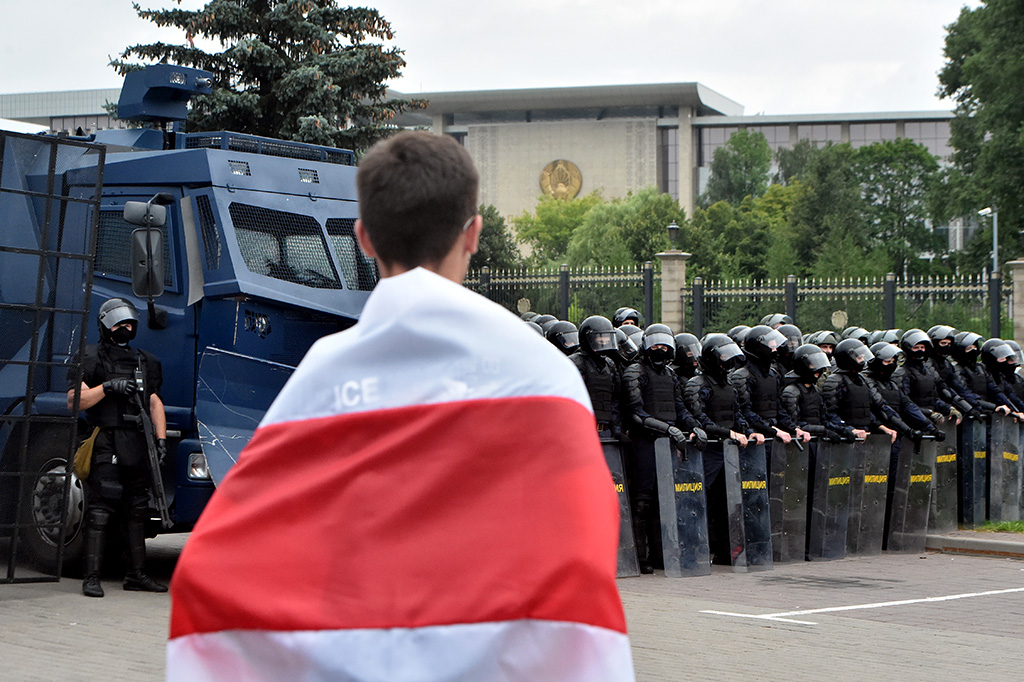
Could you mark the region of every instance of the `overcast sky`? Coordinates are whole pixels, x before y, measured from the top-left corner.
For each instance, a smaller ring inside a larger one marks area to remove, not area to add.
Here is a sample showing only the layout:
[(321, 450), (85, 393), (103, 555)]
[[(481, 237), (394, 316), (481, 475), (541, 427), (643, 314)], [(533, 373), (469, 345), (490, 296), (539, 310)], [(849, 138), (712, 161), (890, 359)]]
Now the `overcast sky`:
[[(783, 114), (952, 109), (952, 103), (936, 98), (945, 30), (965, 5), (976, 7), (978, 0), (861, 0), (841, 3), (828, 0), (481, 0), (381, 0), (371, 3), (391, 24), (408, 63), (402, 78), (389, 86), (411, 94), (440, 91), (697, 81), (744, 106), (747, 114)], [(33, 2), (3, 0), (3, 21), (0, 25), (0, 93), (119, 87), (121, 81), (106, 63), (128, 45), (157, 41), (183, 43), (181, 32), (159, 28), (137, 17), (129, 0), (49, 0)], [(143, 7), (173, 7), (173, 0), (138, 0)], [(182, 0), (183, 9), (198, 9), (206, 3), (202, 0)]]

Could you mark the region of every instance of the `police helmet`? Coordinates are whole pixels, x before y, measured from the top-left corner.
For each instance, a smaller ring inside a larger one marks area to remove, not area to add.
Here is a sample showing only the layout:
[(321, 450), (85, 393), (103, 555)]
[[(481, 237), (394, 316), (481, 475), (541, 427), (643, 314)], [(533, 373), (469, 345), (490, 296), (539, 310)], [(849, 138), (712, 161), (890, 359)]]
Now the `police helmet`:
[(687, 377), (693, 376), (697, 367), (701, 353), (701, 346), (699, 341), (693, 334), (685, 333), (680, 333), (675, 336), (675, 345), (676, 349), (674, 361), (673, 363), (679, 373)]
[(703, 342), (700, 363), (705, 373), (722, 379), (730, 370), (745, 365), (745, 357), (739, 347), (726, 334), (714, 333), (706, 336)]
[(972, 364), (977, 361), (980, 351), (983, 338), (980, 334), (967, 331), (962, 331), (955, 335), (952, 351), (952, 355), (959, 364)]
[(636, 326), (631, 324), (624, 324), (618, 328), (622, 329), (627, 336), (631, 339), (638, 350), (642, 347), (643, 330)]
[(807, 382), (814, 382), (822, 373), (831, 367), (828, 356), (817, 346), (812, 344), (804, 344), (797, 348), (793, 355), (793, 370), (800, 378)]
[(545, 331), (545, 335), (548, 340), (566, 355), (574, 353), (580, 346), (578, 331), (576, 325), (568, 321), (557, 321), (550, 324)]
[(550, 322), (557, 321), (557, 317), (553, 315), (547, 314), (539, 315), (531, 320), (537, 324), (543, 329), (545, 325)]
[(776, 328), (784, 324), (793, 324), (793, 319), (788, 315), (780, 313), (773, 313), (765, 316), (761, 319), (759, 324), (769, 326), (773, 328)]
[(532, 321), (539, 317), (538, 313), (531, 311), (529, 311), (522, 314), (521, 317), (524, 321)]
[(758, 325), (749, 329), (743, 340), (742, 347), (747, 354), (759, 361), (769, 363), (775, 358), (780, 348), (788, 343), (786, 337), (778, 331), (767, 325)]
[(579, 341), (581, 350), (585, 353), (594, 355), (614, 353), (616, 351), (617, 343), (615, 330), (610, 320), (602, 316), (596, 315), (586, 318), (579, 326)]
[(527, 321), (526, 324), (529, 328), (533, 329), (537, 334), (543, 337), (544, 336), (544, 332), (540, 325), (532, 321)]
[(827, 356), (841, 340), (834, 331), (826, 330), (822, 330), (817, 333), (813, 343), (819, 347), (828, 346), (830, 350), (826, 351)]
[(131, 323), (130, 332), (127, 336), (127, 341), (135, 338), (138, 328), (139, 317), (138, 312), (134, 305), (126, 299), (117, 297), (107, 300), (100, 306), (97, 318), (100, 335), (103, 339), (113, 340), (112, 333), (115, 326), (125, 322)]
[[(893, 373), (902, 360), (903, 352), (900, 348), (893, 344), (882, 341), (880, 341), (870, 346), (870, 350), (874, 356), (868, 363), (868, 370), (874, 373), (887, 377)], [(890, 359), (895, 361), (886, 366), (885, 361)]]
[(742, 347), (746, 335), (750, 328), (748, 325), (736, 325), (727, 332), (727, 335), (733, 342)]
[[(906, 355), (907, 359), (916, 360), (924, 359), (932, 350), (932, 343), (927, 333), (917, 328), (913, 328), (906, 331), (900, 339), (900, 347)], [(912, 349), (919, 344), (924, 346), (924, 351), (913, 351)]]
[(637, 310), (629, 307), (620, 307), (614, 313), (612, 321), (615, 327), (620, 327), (631, 322), (634, 326), (641, 327), (641, 315)]
[(982, 346), (980, 356), (982, 363), (991, 374), (995, 375), (1007, 369), (1007, 359), (1015, 354), (1013, 350), (1003, 339), (993, 338), (986, 341)]
[(663, 324), (653, 324), (644, 329), (642, 340), (642, 349), (645, 356), (654, 362), (668, 362), (674, 358), (676, 348), (674, 337), (670, 328)]
[(843, 339), (853, 338), (858, 340), (865, 344), (869, 340), (870, 332), (864, 328), (855, 326), (853, 327), (849, 327), (844, 330), (842, 334)]
[(785, 337), (786, 343), (780, 345), (778, 352), (778, 360), (781, 365), (787, 369), (792, 369), (793, 355), (795, 351), (802, 343), (802, 334), (799, 328), (792, 324), (787, 323), (777, 327), (777, 331)]
[(868, 364), (874, 357), (870, 350), (860, 340), (853, 338), (848, 338), (840, 342), (834, 349), (833, 356), (835, 358), (837, 369), (852, 372), (859, 372), (865, 370), (868, 366)]
[(635, 361), (639, 353), (638, 347), (625, 331), (621, 327), (615, 329), (616, 339), (616, 346), (619, 357), (625, 362), (631, 362)]

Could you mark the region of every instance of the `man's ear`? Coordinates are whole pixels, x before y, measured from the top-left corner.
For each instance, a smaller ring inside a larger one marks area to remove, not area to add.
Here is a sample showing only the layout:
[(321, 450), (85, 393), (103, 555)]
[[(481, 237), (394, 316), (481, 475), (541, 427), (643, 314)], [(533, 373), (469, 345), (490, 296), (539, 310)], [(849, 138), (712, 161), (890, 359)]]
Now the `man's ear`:
[(463, 243), (466, 250), (470, 255), (474, 254), (478, 251), (479, 245), (479, 239), (482, 229), (482, 216), (477, 214), (470, 225), (465, 231), (463, 235)]
[(361, 219), (357, 219), (354, 226), (356, 239), (361, 249), (367, 257), (373, 258), (377, 259), (377, 254), (371, 242)]

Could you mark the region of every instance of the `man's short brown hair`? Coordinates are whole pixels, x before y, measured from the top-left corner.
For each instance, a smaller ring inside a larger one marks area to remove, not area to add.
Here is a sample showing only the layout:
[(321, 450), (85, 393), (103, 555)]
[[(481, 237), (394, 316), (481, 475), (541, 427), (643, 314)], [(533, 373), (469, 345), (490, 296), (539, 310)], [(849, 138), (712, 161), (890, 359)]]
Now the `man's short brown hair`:
[(451, 249), (466, 223), (477, 213), (479, 176), (468, 153), (463, 146), (449, 136), (418, 131), (399, 133), (374, 145), (361, 161), (356, 179), (362, 223), (377, 255), (384, 262), (409, 268), (441, 262)]

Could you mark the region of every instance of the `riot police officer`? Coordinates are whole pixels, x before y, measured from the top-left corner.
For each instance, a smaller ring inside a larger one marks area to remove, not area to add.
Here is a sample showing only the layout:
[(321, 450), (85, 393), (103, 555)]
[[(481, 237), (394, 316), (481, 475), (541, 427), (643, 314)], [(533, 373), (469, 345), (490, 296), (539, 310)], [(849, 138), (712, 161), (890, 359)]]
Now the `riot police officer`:
[(614, 312), (612, 321), (614, 327), (618, 328), (624, 325), (632, 325), (636, 327), (642, 327), (640, 313), (635, 309), (627, 307), (620, 307)]
[(623, 384), (629, 406), (631, 419), (630, 434), (634, 449), (634, 475), (631, 499), (634, 513), (634, 533), (641, 573), (652, 573), (660, 555), (660, 527), (656, 481), (655, 440), (666, 435), (680, 448), (693, 436), (700, 446), (707, 442), (707, 435), (699, 426), (685, 406), (679, 381), (669, 365), (675, 354), (675, 343), (670, 328), (662, 324), (652, 324), (644, 331), (640, 359), (623, 372)]
[(874, 354), (856, 338), (849, 338), (839, 342), (833, 354), (838, 369), (828, 377), (822, 391), (827, 409), (838, 416), (853, 428), (858, 438), (864, 439), (869, 432), (887, 433), (893, 443), (899, 434), (916, 435), (884, 401), (872, 383), (860, 373), (868, 368), (868, 364)]
[[(145, 522), (150, 518), (149, 501), (150, 473), (146, 438), (140, 427), (139, 405), (149, 413), (158, 442), (156, 446), (161, 460), (166, 454), (166, 417), (159, 393), (162, 381), (161, 363), (153, 354), (129, 346), (138, 331), (139, 316), (133, 304), (125, 298), (111, 298), (100, 307), (98, 315), (100, 343), (88, 346), (84, 354), (80, 404), (90, 425), (99, 428), (93, 451), (90, 474), (85, 481), (86, 501), (84, 533), (85, 543), (83, 594), (92, 597), (105, 596), (99, 578), (106, 535), (116, 513), (125, 514), (125, 527), (130, 566), (122, 586), (130, 591), (167, 592), (167, 587), (156, 582), (145, 573)], [(73, 389), (68, 392), (69, 408), (73, 401)]]
[(558, 321), (549, 324), (545, 332), (546, 339), (550, 342), (564, 354), (568, 356), (576, 352), (579, 348), (580, 344), (578, 330), (576, 326), (572, 322), (566, 321)]
[(672, 366), (683, 385), (697, 373), (701, 348), (699, 340), (692, 334), (685, 333), (675, 335), (676, 351)]
[(739, 407), (749, 427), (769, 438), (776, 438), (787, 444), (794, 435), (806, 441), (810, 439), (810, 434), (799, 429), (785, 410), (781, 410), (779, 403), (782, 381), (781, 376), (773, 365), (780, 348), (786, 345), (787, 339), (782, 333), (766, 325), (757, 325), (747, 332), (742, 345), (747, 361), (744, 366), (736, 369), (730, 375), (730, 381), (737, 393)]
[(619, 438), (622, 434), (619, 412), (621, 399), (619, 373), (611, 356), (617, 352), (616, 334), (611, 322), (602, 316), (590, 316), (580, 324), (578, 350), (569, 357), (583, 378), (591, 401), (599, 433), (605, 433), (608, 437)]
[(922, 412), (936, 424), (941, 424), (947, 417), (959, 424), (963, 414), (946, 401), (952, 398), (953, 394), (932, 364), (929, 357), (932, 353), (932, 342), (928, 335), (920, 329), (911, 329), (906, 331), (900, 341), (900, 348), (905, 355), (906, 361), (896, 375), (902, 390), (913, 403), (920, 407)]

